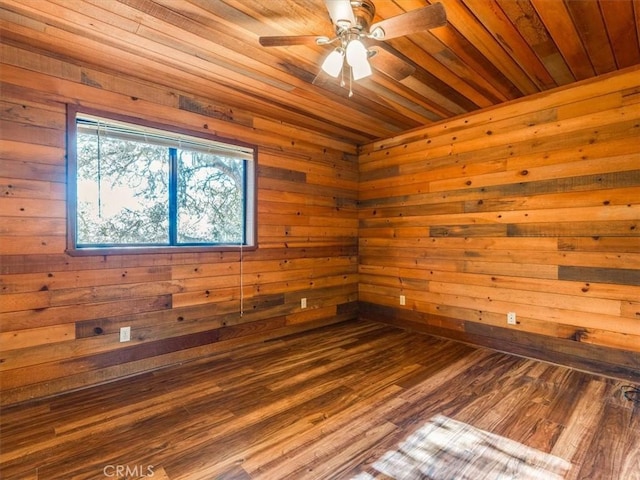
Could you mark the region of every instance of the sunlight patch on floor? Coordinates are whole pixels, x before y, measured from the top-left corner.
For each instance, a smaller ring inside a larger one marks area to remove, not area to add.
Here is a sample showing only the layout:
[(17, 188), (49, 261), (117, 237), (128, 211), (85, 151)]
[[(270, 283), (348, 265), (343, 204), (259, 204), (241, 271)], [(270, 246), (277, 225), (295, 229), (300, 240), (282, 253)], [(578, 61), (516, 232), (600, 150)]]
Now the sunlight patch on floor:
[(366, 471), (359, 474), (353, 480), (393, 479), (398, 480), (429, 479), (436, 480), (562, 480), (572, 464), (563, 459), (444, 416), (439, 415), (434, 417), (400, 444), (397, 450), (387, 452)]

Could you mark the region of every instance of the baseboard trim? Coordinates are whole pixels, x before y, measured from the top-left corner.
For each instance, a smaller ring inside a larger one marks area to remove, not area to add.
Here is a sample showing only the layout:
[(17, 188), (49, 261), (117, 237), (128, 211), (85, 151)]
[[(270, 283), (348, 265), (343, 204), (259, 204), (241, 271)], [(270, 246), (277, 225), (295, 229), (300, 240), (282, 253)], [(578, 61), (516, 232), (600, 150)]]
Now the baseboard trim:
[(602, 376), (633, 382), (640, 383), (640, 353), (622, 350), (580, 342), (574, 339), (563, 339), (532, 333), (438, 316), (363, 302), (359, 304), (359, 319), (384, 323), (402, 328), (487, 348), (502, 352), (539, 360)]

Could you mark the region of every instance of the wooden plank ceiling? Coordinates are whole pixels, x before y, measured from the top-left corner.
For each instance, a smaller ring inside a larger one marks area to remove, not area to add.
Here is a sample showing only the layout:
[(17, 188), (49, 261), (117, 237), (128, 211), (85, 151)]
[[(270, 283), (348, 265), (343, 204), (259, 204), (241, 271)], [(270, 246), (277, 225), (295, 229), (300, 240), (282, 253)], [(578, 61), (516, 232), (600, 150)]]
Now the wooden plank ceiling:
[[(440, 0), (446, 9), (448, 24), (433, 30), (390, 40), (386, 43), (398, 56), (415, 67), (415, 72), (399, 82), (379, 71), (353, 85), (353, 97), (337, 81), (312, 84), (330, 47), (315, 46), (261, 47), (257, 38), (267, 35), (333, 35), (334, 29), (322, 0), (0, 0), (2, 43), (36, 51), (96, 71), (108, 71), (150, 86), (161, 86), (178, 93), (184, 92), (207, 101), (207, 112), (241, 123), (250, 118), (274, 118), (286, 125), (312, 129), (357, 144), (395, 135), (408, 129), (631, 66), (640, 63), (640, 0)], [(376, 22), (429, 4), (427, 0), (376, 0)]]

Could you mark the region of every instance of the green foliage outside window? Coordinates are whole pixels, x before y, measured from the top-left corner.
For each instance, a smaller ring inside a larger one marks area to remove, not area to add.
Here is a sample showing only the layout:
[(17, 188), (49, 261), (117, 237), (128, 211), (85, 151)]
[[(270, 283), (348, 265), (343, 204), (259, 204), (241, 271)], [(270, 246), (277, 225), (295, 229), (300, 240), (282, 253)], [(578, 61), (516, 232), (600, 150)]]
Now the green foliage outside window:
[(196, 137), (190, 138), (183, 135), (173, 139), (170, 132), (137, 128), (134, 126), (78, 114), (77, 121), (75, 171), (76, 203), (75, 248), (123, 248), (151, 246), (215, 246), (248, 245), (253, 236), (252, 206), (253, 194), (252, 180), (254, 168), (252, 150)]

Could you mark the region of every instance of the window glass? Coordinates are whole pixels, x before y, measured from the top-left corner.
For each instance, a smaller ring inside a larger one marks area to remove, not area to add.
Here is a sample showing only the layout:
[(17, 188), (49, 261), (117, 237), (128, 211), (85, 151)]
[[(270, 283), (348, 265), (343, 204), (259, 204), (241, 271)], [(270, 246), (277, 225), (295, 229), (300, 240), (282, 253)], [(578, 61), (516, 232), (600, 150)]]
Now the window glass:
[[(182, 243), (238, 243), (242, 241), (244, 208), (243, 195), (245, 188), (243, 160), (226, 158), (222, 156), (185, 150), (178, 150), (178, 241)], [(217, 195), (210, 194), (217, 191)]]
[(79, 133), (77, 139), (77, 244), (82, 245), (134, 244), (160, 244), (169, 245), (169, 224), (168, 199), (169, 159), (166, 148), (134, 141), (111, 138), (94, 134)]
[(255, 242), (255, 148), (158, 128), (95, 115), (89, 113), (72, 111), (69, 124), (74, 130), (70, 136), (74, 147), (69, 150), (69, 196), (73, 204), (70, 210), (70, 251), (132, 248), (137, 247), (168, 248), (253, 246)]

